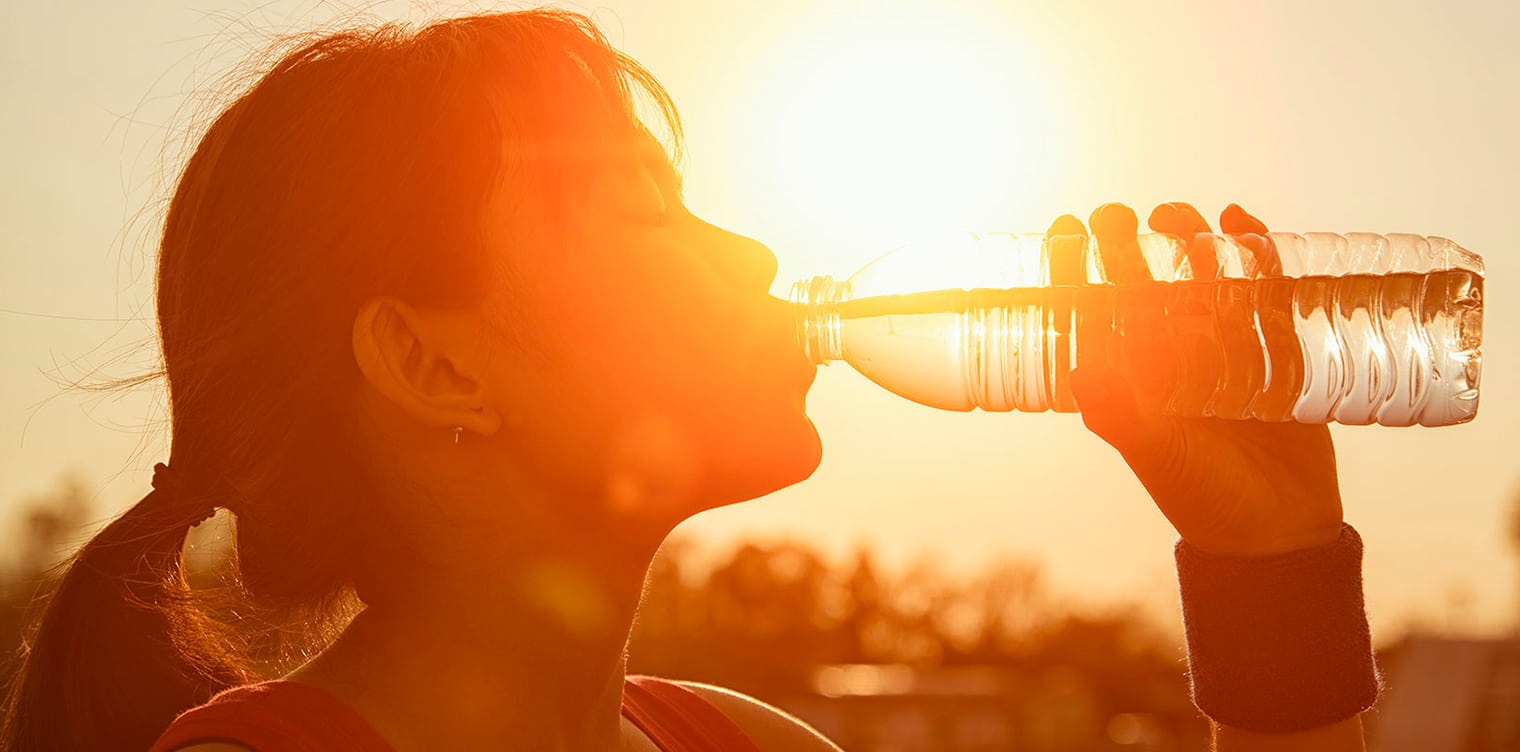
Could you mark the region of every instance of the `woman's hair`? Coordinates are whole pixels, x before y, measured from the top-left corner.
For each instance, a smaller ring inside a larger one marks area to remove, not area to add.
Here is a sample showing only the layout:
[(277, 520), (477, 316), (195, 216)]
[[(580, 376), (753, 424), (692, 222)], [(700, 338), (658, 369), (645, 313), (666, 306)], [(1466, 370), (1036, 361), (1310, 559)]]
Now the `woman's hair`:
[(485, 242), (487, 200), (501, 187), (547, 208), (545, 224), (609, 144), (633, 143), (639, 101), (651, 101), (677, 144), (681, 130), (669, 97), (648, 72), (612, 47), (587, 18), (567, 12), (541, 10), (450, 19), (418, 28), (394, 25), (355, 29), (301, 41), (213, 120), (184, 168), (166, 215), (157, 270), (157, 315), (171, 410), (171, 467), (197, 489), (190, 494), (156, 490), (108, 525), (67, 562), (26, 639), (6, 702), (2, 749), (143, 750), (177, 714), (229, 686), (262, 678), (247, 649), (248, 609), (218, 622), (192, 597), (181, 564), (187, 530), (201, 518), (191, 497), (227, 508), (237, 519), (235, 586), (261, 614), (312, 625), (357, 584), (384, 580), (388, 565), (382, 485), (358, 438), (350, 412), (361, 377), (349, 344), (354, 317), (364, 301), (386, 294), (425, 305), (469, 306), (480, 303), (500, 277)]

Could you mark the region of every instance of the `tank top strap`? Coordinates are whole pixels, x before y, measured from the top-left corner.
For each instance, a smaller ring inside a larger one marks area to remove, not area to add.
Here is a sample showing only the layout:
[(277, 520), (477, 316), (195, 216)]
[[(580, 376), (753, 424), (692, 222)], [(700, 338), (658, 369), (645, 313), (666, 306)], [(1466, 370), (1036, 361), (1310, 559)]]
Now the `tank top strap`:
[(664, 752), (760, 752), (760, 748), (736, 723), (705, 698), (677, 683), (649, 676), (629, 675), (624, 684), (623, 715), (648, 736)]
[(293, 681), (272, 680), (223, 690), (205, 704), (180, 714), (151, 748), (149, 752), (168, 752), (198, 743), (223, 742), (249, 747), (259, 752), (394, 752), (393, 748), (363, 717), (341, 700), (319, 688)]
[[(284, 680), (271, 680), (224, 690), (205, 704), (181, 713), (153, 745), (149, 752), (169, 752), (199, 743), (220, 742), (237, 744), (261, 752), (396, 752), (362, 716), (338, 698), (315, 686)], [(704, 697), (675, 682), (648, 676), (631, 675), (626, 678), (621, 712), (664, 752), (761, 752), (752, 739), (731, 719)]]

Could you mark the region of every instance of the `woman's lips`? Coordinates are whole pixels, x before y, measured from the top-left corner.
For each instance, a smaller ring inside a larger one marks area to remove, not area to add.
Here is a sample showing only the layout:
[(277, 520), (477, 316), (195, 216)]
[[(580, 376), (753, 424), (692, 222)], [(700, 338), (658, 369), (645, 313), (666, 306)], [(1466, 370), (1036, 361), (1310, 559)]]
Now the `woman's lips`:
[(817, 371), (817, 367), (804, 358), (800, 358), (799, 361), (802, 378), (801, 377), (802, 388), (805, 392), (811, 386), (816, 377)]
[(767, 295), (746, 315), (736, 319), (742, 323), (732, 329), (740, 350), (745, 353), (741, 362), (748, 362), (750, 370), (747, 377), (771, 384), (770, 388), (785, 392), (806, 393), (815, 380), (817, 369), (796, 342), (795, 312), (789, 302)]

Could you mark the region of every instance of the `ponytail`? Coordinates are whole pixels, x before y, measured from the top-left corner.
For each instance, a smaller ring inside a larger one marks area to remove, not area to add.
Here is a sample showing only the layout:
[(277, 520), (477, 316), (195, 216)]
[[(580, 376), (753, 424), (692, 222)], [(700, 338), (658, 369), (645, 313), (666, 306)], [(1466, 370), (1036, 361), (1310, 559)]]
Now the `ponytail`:
[(180, 483), (163, 463), (156, 465), (152, 491), (84, 545), (39, 604), (41, 611), (22, 644), (16, 674), (6, 696), (0, 750), (14, 752), (41, 750), (146, 750), (179, 712), (205, 701), (219, 689), (245, 682), (246, 672), (232, 642), (193, 604), (182, 566), (182, 549), (189, 529), (207, 518), (215, 508)]

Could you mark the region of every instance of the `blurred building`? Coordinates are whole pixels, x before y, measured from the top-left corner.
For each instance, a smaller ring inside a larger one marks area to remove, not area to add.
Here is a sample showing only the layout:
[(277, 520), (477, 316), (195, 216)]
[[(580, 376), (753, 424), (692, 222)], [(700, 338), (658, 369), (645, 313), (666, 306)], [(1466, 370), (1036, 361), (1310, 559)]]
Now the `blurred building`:
[(1385, 675), (1386, 690), (1368, 724), (1369, 752), (1520, 752), (1520, 638), (1484, 639), (1412, 636), (1396, 649), (1396, 658)]
[(995, 666), (954, 666), (925, 670), (890, 664), (851, 664), (820, 667), (814, 674), (811, 693), (790, 695), (779, 703), (851, 752), (1067, 752), (1110, 751), (1189, 752), (1207, 750), (1206, 727), (1185, 697), (1179, 702), (1174, 687), (1158, 687), (1143, 709), (1108, 709), (1083, 673), (1062, 667), (1024, 670)]

